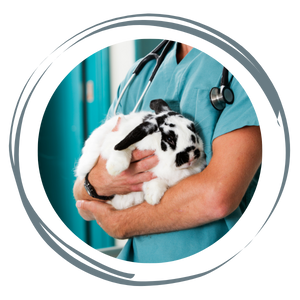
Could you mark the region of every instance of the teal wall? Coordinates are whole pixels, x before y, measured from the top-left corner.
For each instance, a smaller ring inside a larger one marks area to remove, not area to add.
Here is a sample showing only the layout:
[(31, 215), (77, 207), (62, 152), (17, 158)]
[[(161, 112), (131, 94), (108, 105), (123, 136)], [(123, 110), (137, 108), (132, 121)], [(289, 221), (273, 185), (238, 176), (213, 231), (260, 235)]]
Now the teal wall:
[(72, 232), (89, 245), (95, 248), (109, 247), (114, 245), (114, 239), (106, 234), (96, 223), (95, 221), (89, 222), (84, 221), (80, 216), (75, 206), (75, 200), (73, 196), (73, 185), (75, 181), (74, 170), (77, 162), (81, 154), (81, 150), (86, 139), (95, 128), (99, 126), (106, 116), (110, 104), (109, 81), (109, 50), (105, 49), (96, 53), (88, 58), (71, 71), (58, 87), (52, 97), (45, 111), (40, 130), (38, 149), (38, 155), (41, 178), (47, 195), (54, 209), (59, 217)]
[(136, 60), (137, 60), (145, 56), (146, 55), (156, 47), (162, 40), (156, 39), (140, 39), (135, 41), (135, 56)]

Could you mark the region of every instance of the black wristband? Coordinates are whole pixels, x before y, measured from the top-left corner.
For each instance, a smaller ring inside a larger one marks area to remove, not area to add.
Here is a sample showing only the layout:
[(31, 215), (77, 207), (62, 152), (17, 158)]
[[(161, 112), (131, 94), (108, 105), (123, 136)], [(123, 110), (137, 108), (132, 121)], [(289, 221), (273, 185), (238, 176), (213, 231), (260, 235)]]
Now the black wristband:
[(109, 196), (101, 196), (97, 194), (94, 188), (90, 183), (88, 179), (88, 177), (89, 173), (87, 173), (86, 177), (85, 175), (84, 186), (87, 192), (91, 197), (103, 200), (111, 200), (113, 199), (115, 195)]

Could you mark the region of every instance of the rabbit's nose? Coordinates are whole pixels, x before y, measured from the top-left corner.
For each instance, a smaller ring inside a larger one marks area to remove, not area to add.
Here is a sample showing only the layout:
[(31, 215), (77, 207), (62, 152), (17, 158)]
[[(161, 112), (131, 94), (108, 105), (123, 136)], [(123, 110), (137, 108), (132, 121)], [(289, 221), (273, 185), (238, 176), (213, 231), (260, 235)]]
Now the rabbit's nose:
[(191, 158), (187, 164), (189, 165), (187, 166), (191, 166), (194, 161), (194, 157), (192, 158)]

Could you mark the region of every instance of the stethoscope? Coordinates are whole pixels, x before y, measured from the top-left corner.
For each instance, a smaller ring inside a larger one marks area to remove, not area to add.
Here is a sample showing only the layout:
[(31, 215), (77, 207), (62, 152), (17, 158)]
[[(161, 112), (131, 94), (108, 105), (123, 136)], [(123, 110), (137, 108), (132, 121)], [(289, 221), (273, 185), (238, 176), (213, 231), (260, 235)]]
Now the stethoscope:
[[(131, 76), (125, 85), (117, 101), (114, 111), (114, 116), (118, 106), (123, 96), (123, 95), (133, 79), (138, 75), (148, 61), (156, 58), (156, 64), (149, 79), (148, 83), (143, 92), (132, 112), (135, 112), (143, 98), (150, 86), (157, 72), (165, 57), (174, 42), (175, 41), (163, 40), (159, 45), (142, 59), (133, 72)], [(221, 111), (225, 108), (226, 104), (232, 104), (234, 100), (234, 95), (232, 91), (229, 86), (228, 77), (228, 71), (224, 66), (222, 73), (220, 88), (216, 87), (212, 88), (210, 92), (210, 100), (213, 107), (217, 110)], [(161, 51), (160, 56), (158, 53)]]
[[(224, 66), (223, 68), (222, 75), (221, 79), (220, 88), (216, 87), (212, 88), (210, 92), (210, 100), (213, 107), (217, 110), (221, 111), (225, 108), (226, 104), (227, 104), (231, 105), (234, 101), (234, 94), (232, 90), (231, 90), (229, 86), (230, 84), (228, 80), (228, 71)], [(231, 79), (232, 80), (233, 76)]]

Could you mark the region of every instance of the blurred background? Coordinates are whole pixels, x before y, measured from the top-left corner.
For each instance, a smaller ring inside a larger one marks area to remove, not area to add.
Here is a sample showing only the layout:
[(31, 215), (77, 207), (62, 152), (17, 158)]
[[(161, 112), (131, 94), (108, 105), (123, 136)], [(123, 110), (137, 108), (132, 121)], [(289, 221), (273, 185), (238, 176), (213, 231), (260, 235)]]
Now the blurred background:
[(89, 57), (73, 69), (61, 83), (53, 94), (44, 114), (39, 134), (38, 157), (40, 172), (45, 191), (51, 204), (59, 217), (74, 234), (93, 248), (105, 250), (114, 247), (120, 248), (127, 242), (113, 239), (100, 228), (95, 221), (87, 222), (80, 217), (76, 208), (72, 190), (75, 181), (74, 170), (81, 153), (84, 142), (95, 128), (99, 126), (105, 118), (111, 103), (115, 97), (119, 85), (134, 62), (144, 56), (156, 47), (162, 40), (140, 40), (130, 41), (111, 46), (96, 53)]

